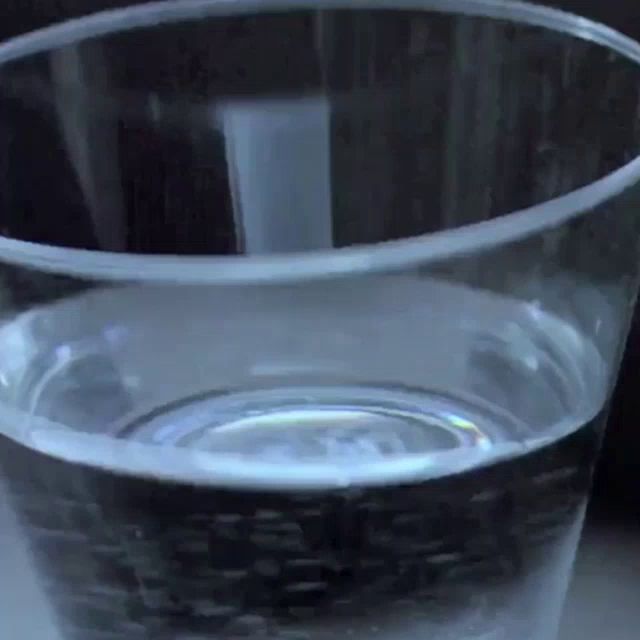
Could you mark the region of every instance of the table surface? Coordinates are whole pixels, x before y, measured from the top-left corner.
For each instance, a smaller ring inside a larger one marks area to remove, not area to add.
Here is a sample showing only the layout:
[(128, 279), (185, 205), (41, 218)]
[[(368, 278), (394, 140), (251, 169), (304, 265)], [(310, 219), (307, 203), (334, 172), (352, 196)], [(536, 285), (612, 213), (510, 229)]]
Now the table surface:
[(585, 531), (577, 561), (572, 586), (565, 611), (560, 640), (636, 640), (640, 635), (640, 525), (632, 525), (627, 521), (616, 518), (604, 517), (596, 520), (592, 518)]

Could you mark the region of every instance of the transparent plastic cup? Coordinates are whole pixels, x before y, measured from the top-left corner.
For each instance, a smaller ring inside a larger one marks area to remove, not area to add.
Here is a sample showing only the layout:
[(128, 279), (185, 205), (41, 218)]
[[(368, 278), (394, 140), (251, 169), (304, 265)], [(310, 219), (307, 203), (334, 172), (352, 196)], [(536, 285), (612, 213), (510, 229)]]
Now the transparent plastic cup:
[(2, 323), (0, 327), (0, 476), (2, 480), (2, 619), (16, 638), (83, 640), (341, 639), (548, 640), (554, 637), (580, 532), (610, 391), (615, 380), (638, 284), (640, 46), (605, 27), (552, 9), (488, 0), (227, 0), (182, 0), (111, 11), (45, 29), (0, 45), (0, 237)]

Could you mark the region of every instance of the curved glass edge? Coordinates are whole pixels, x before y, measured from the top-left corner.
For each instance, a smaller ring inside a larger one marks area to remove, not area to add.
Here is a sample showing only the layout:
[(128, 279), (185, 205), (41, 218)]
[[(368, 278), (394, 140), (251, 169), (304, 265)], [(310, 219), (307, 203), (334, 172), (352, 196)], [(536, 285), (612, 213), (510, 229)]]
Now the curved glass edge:
[[(56, 247), (0, 237), (0, 259), (18, 266), (71, 276), (112, 281), (136, 281), (193, 284), (241, 284), (296, 281), (401, 269), (489, 249), (543, 232), (584, 214), (620, 194), (640, 180), (640, 155), (619, 169), (586, 186), (551, 200), (489, 220), (439, 232), (376, 244), (299, 253), (259, 256), (192, 256), (125, 254)], [(253, 0), (167, 0), (119, 9), (104, 11), (37, 30), (0, 44), (0, 65), (28, 56), (121, 31), (129, 31), (183, 20), (244, 13), (298, 9), (387, 9), (424, 10), (498, 19), (541, 27), (600, 45), (640, 65), (640, 44), (609, 27), (563, 11), (517, 1), (489, 0), (284, 0)]]

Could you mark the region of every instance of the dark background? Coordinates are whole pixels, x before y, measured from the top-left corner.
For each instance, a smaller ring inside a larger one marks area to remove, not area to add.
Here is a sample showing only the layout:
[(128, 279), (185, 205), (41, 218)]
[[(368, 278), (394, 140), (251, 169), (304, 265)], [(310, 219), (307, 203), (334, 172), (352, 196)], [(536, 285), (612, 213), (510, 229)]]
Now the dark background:
[[(640, 485), (640, 436), (635, 425), (640, 424), (640, 304), (636, 311), (617, 389), (612, 403), (610, 420), (597, 476), (592, 509), (595, 513), (620, 518), (636, 525), (640, 522), (640, 502), (637, 498), (637, 489)], [(607, 2), (600, 0), (555, 0), (547, 4), (601, 21), (640, 41), (640, 7), (637, 0), (614, 0)]]

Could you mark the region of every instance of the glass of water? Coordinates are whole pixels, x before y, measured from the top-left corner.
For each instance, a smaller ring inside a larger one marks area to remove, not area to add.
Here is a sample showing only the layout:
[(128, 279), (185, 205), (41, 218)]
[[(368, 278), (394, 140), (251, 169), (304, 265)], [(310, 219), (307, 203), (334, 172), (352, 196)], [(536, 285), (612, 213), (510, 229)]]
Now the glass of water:
[(554, 10), (498, 0), (180, 0), (106, 12), (29, 34), (0, 46), (0, 292), (0, 472), (2, 496), (2, 623), (34, 640), (370, 640), (548, 640), (554, 637), (582, 524), (592, 470), (637, 288), (640, 190), (640, 46), (603, 26)]

